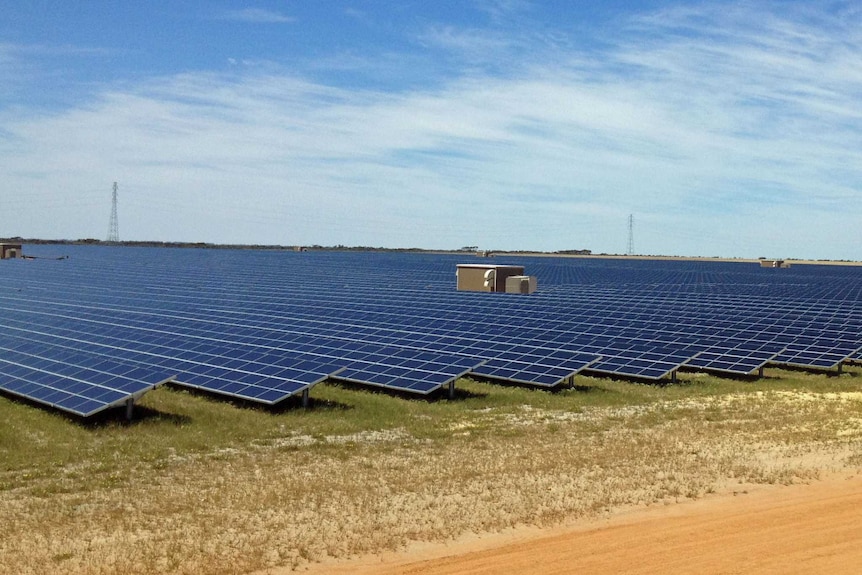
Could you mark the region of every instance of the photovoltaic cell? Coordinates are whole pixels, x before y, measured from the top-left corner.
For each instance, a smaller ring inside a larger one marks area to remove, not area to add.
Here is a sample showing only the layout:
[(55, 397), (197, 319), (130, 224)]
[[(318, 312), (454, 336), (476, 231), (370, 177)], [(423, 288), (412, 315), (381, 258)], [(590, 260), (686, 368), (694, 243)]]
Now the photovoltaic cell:
[(361, 351), (347, 352), (343, 370), (336, 374), (335, 379), (422, 394), (428, 394), (449, 384), (481, 365), (483, 361), (470, 357), (437, 353), (420, 350), (366, 344), (361, 346)]
[(687, 367), (697, 368), (705, 370), (744, 375), (748, 375), (758, 371), (777, 358), (786, 348), (780, 343), (768, 343), (746, 340), (732, 340), (718, 343), (706, 348), (686, 363)]
[(542, 387), (554, 387), (570, 379), (600, 359), (599, 357), (591, 354), (559, 354), (555, 357), (532, 355), (514, 353), (490, 359), (482, 365), (473, 369), (472, 373), (483, 377), (519, 383), (536, 385)]
[(98, 355), (101, 361), (114, 361), (171, 374), (186, 385), (272, 404), (330, 377), (424, 394), (445, 386), (464, 373), (540, 386), (554, 386), (581, 372), (653, 380), (666, 378), (682, 367), (743, 375), (774, 363), (829, 369), (860, 356), (862, 269), (849, 266), (795, 266), (788, 270), (763, 270), (755, 263), (675, 262), (517, 257), (540, 282), (540, 291), (527, 296), (454, 291), (454, 268), (464, 257), (423, 254), (138, 249), (125, 247), (27, 246), (33, 251), (62, 250), (72, 256), (65, 261), (3, 262), (0, 277), (0, 325), (37, 345), (56, 344)]
[(17, 338), (12, 334), (5, 333), (0, 348), (0, 389), (11, 394), (83, 417), (87, 417), (109, 408), (127, 405), (135, 401), (148, 391), (171, 379), (171, 375), (152, 368), (129, 364), (113, 359), (107, 359), (85, 351), (38, 344)]
[[(150, 338), (145, 333), (136, 338), (133, 331), (124, 332), (114, 326), (91, 322), (79, 321), (73, 324), (56, 317), (31, 315), (28, 322), (6, 318), (7, 330), (30, 342), (44, 345), (48, 342), (54, 342), (52, 355), (61, 359), (87, 341), (91, 355), (123, 360), (128, 364), (143, 367), (159, 367), (164, 373), (174, 373), (169, 379), (181, 385), (210, 392), (267, 404), (277, 403), (337, 373), (341, 368), (327, 361), (289, 353), (253, 352), (240, 346), (216, 342), (201, 346), (191, 339), (167, 337), (159, 344), (149, 343)], [(35, 331), (37, 325), (44, 331)]]

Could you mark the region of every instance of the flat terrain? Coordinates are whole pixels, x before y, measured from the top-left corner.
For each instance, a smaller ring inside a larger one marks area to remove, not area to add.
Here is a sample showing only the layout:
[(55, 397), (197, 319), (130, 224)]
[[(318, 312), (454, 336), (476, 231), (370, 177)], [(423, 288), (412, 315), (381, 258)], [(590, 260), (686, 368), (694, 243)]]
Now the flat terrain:
[(657, 575), (667, 573), (732, 574), (809, 574), (856, 575), (862, 563), (862, 476), (843, 474), (805, 485), (754, 488), (751, 492), (712, 496), (702, 500), (646, 510), (631, 511), (601, 522), (594, 521), (537, 533), (534, 529), (518, 529), (511, 533), (410, 550), (400, 553), (345, 562), (332, 562), (312, 567), (305, 574), (356, 575), (490, 575), (506, 573), (525, 575), (547, 575), (576, 573)]
[(687, 373), (675, 385), (659, 386), (579, 376), (576, 387), (552, 393), (467, 380), (459, 381), (457, 398), (423, 401), (334, 384), (316, 386), (309, 410), (292, 404), (276, 410), (259, 409), (168, 387), (146, 394), (131, 425), (119, 418), (85, 423), (0, 396), (0, 574), (122, 575), (160, 573), (206, 575), (262, 573), (548, 573), (769, 572), (849, 573), (845, 565), (858, 565), (862, 455), (862, 368), (849, 365), (841, 376), (769, 369), (763, 379), (739, 380)]

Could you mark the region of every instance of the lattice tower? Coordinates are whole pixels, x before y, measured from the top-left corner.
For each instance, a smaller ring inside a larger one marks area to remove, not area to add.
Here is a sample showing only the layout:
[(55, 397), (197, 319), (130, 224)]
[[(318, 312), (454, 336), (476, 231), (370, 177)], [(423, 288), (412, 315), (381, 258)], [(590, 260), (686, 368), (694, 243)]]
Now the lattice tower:
[(112, 202), (112, 206), (109, 225), (109, 230), (107, 240), (109, 242), (119, 242), (118, 218), (117, 211), (118, 185), (115, 181), (113, 185)]
[(634, 223), (633, 214), (628, 217), (628, 238), (627, 255), (634, 255), (634, 232), (633, 234)]

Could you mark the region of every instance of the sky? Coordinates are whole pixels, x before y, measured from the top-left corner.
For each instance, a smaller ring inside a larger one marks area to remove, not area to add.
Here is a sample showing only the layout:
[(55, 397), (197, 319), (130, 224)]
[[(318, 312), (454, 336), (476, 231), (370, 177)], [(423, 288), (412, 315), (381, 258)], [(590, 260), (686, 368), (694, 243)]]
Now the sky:
[(121, 240), (443, 249), (558, 250), (589, 249), (596, 253), (627, 253), (662, 255), (862, 260), (862, 5), (854, 1), (811, 1), (513, 0), (117, 1), (0, 0), (0, 236), (51, 239), (108, 238), (113, 182), (118, 184), (118, 227)]

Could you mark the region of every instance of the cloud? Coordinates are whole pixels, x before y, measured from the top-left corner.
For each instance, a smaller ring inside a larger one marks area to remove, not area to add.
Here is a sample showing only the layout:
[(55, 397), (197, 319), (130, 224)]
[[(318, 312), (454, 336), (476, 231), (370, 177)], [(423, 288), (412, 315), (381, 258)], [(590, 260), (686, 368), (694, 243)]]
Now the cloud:
[(116, 54), (114, 50), (98, 47), (87, 47), (68, 44), (63, 45), (47, 44), (27, 44), (5, 43), (0, 42), (0, 63), (15, 60), (19, 60), (28, 57), (57, 57), (80, 56), (103, 56)]
[[(669, 10), (636, 19), (601, 54), (553, 50), (524, 51), (506, 72), (475, 69), (466, 58), (464, 72), (418, 88), (396, 90), (338, 85), (274, 67), (231, 74), (191, 73), (116, 87), (89, 104), (48, 116), (23, 117), (0, 113), (3, 186), (33, 197), (40, 210), (28, 211), (23, 200), (0, 199), (0, 227), (24, 236), (101, 237), (107, 228), (110, 181), (119, 180), (121, 236), (132, 239), (446, 247), (477, 244), (490, 248), (626, 250), (627, 216), (635, 213), (638, 252), (701, 255), (858, 258), (862, 151), (862, 122), (857, 104), (860, 48), (853, 23), (825, 15), (814, 21), (793, 12), (772, 13), (737, 4), (727, 10), (704, 7)], [(512, 55), (507, 46), (450, 42), (446, 50)], [(463, 32), (453, 28), (441, 36), (464, 39)], [(104, 202), (104, 214), (92, 208)]]
[(0, 108), (5, 105), (23, 108), (27, 106), (46, 105), (59, 101), (67, 102), (74, 98), (80, 85), (72, 87), (69, 81), (75, 69), (101, 64), (115, 57), (129, 54), (128, 50), (66, 44), (36, 43), (20, 43), (0, 42), (0, 76), (3, 80), (0, 84)]
[(512, 37), (499, 34), (491, 34), (479, 29), (467, 29), (451, 26), (434, 26), (427, 29), (421, 36), (424, 43), (456, 53), (463, 58), (468, 56), (470, 60), (485, 59), (490, 55), (498, 57), (502, 51), (510, 49), (513, 44)]
[(239, 10), (228, 10), (223, 12), (219, 15), (219, 19), (246, 23), (263, 24), (269, 24), (292, 23), (296, 19), (273, 10), (257, 8), (247, 8)]
[(525, 0), (473, 0), (478, 9), (488, 14), (493, 20), (498, 22), (508, 19), (515, 18), (522, 14), (531, 10), (532, 6), (532, 2)]

